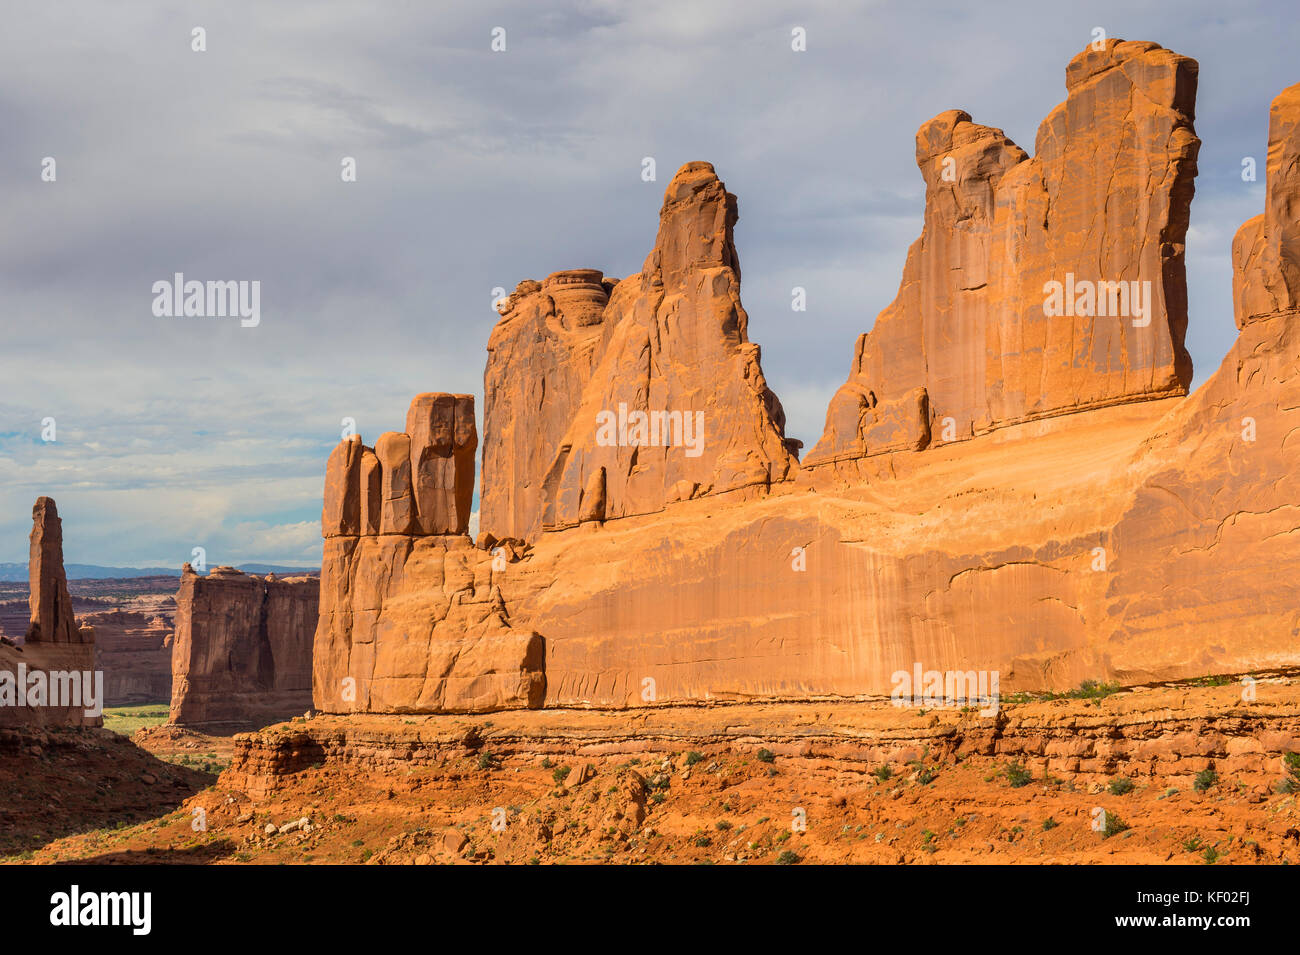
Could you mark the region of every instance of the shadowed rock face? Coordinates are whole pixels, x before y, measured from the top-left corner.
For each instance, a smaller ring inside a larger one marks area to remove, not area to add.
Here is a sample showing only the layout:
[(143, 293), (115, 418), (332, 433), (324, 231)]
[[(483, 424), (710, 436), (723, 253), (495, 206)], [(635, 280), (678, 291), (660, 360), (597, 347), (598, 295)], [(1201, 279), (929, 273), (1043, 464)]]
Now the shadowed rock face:
[[(87, 709), (103, 708), (103, 696), (97, 696), (97, 707), (80, 695), (87, 692), (94, 696), (95, 650), (94, 628), (79, 625), (74, 617), (63, 563), (62, 526), (54, 499), (42, 495), (34, 504), (29, 556), (30, 619), (21, 648), (7, 638), (0, 645), (0, 726), (26, 725), (45, 726), (101, 726), (101, 715), (87, 715)], [(67, 692), (69, 678), (79, 685), (77, 702), (70, 706), (53, 686), (62, 681)], [(29, 698), (34, 678), (47, 688), (31, 705), (17, 703), (17, 693)]]
[(81, 619), (95, 630), (95, 667), (104, 673), (105, 705), (110, 707), (160, 702), (170, 698), (172, 673), (171, 654), (174, 627), (172, 610), (159, 608), (150, 612), (119, 609), (86, 612)]
[[(558, 272), (539, 288), (523, 283), (509, 301), (489, 344), (482, 530), (493, 538), (535, 539), (540, 529), (568, 528), (586, 522), (657, 512), (673, 501), (734, 491), (761, 492), (797, 469), (797, 443), (784, 438), (784, 412), (761, 372), (759, 348), (747, 339), (748, 318), (739, 299), (740, 273), (733, 236), (738, 206), (708, 162), (683, 165), (666, 189), (657, 240), (640, 273), (618, 283), (603, 304), (598, 271)], [(589, 489), (603, 498), (598, 504), (584, 502)]]
[[(1066, 70), (1067, 99), (1042, 122), (1032, 160), (997, 129), (977, 125), (966, 112), (951, 109), (921, 126), (916, 138), (916, 160), (926, 184), (925, 228), (908, 255), (898, 296), (856, 344), (849, 379), (830, 404), (824, 434), (803, 464), (855, 478), (854, 461), (870, 455), (962, 439), (1017, 422), (1094, 407), (1186, 393), (1193, 369), (1184, 347), (1186, 299), (1183, 253), (1199, 143), (1192, 128), (1198, 64), (1151, 43), (1108, 40), (1103, 48), (1078, 54)], [(917, 389), (925, 390), (929, 423), (880, 411), (901, 402), (914, 408)], [(1058, 301), (1051, 301), (1048, 285), (1060, 283)]]
[(183, 724), (230, 723), (259, 726), (297, 716), (310, 709), (313, 640), (318, 613), (319, 581), (313, 577), (258, 577), (227, 567), (215, 567), (207, 577), (199, 577), (186, 563), (178, 592), (172, 665), (171, 723)]
[(31, 618), (25, 639), (26, 643), (92, 643), (93, 636), (80, 633), (74, 617), (63, 564), (62, 527), (54, 499), (40, 496), (33, 507), (33, 529), (31, 533), (29, 564)]
[[(602, 310), (591, 278), (580, 311), (589, 335), (581, 373), (566, 379), (559, 337), (528, 333), (568, 312), (522, 284), (494, 334), (485, 447), (509, 477), (484, 474), (484, 496), (496, 495), (500, 534), (485, 526), (487, 552), (469, 550), (463, 537), (326, 536), (326, 564), (336, 566), (317, 633), (316, 700), (321, 709), (414, 712), (532, 706), (634, 707), (685, 702), (890, 694), (897, 671), (999, 672), (1002, 691), (1073, 688), (1085, 680), (1157, 681), (1300, 667), (1300, 616), (1294, 597), (1300, 517), (1300, 333), (1296, 320), (1300, 248), (1300, 86), (1285, 90), (1272, 105), (1265, 213), (1244, 225), (1234, 245), (1238, 343), (1200, 391), (1186, 396), (1182, 249), (1197, 141), (1191, 129), (1196, 64), (1153, 44), (1113, 41), (1070, 62), (1066, 100), (1042, 125), (1034, 159), (957, 110), (923, 125), (916, 150), (927, 185), (926, 229), (912, 250), (899, 298), (860, 342), (853, 375), (831, 405), (824, 439), (799, 476), (743, 330), (731, 233), (735, 205), (706, 164), (686, 165), (668, 189), (657, 247), (641, 273), (619, 282)], [(599, 411), (672, 407), (678, 400), (728, 412), (700, 456), (595, 439)], [(1046, 288), (1070, 281), (1152, 282), (1147, 315), (1046, 314)], [(580, 401), (554, 405), (535, 400), (561, 379), (582, 383)], [(368, 679), (365, 702), (325, 704), (349, 676)], [(545, 444), (564, 431), (544, 473)]]

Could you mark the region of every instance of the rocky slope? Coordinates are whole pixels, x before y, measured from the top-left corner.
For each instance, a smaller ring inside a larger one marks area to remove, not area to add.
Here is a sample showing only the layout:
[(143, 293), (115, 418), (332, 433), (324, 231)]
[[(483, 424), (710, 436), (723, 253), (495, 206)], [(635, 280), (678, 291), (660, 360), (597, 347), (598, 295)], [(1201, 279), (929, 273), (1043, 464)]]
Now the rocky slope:
[[(1095, 699), (1009, 703), (996, 719), (945, 708), (923, 713), (879, 703), (737, 704), (646, 710), (632, 715), (580, 710), (512, 712), (492, 716), (318, 717), (235, 737), (233, 763), (212, 787), (191, 797), (176, 811), (147, 824), (59, 839), (35, 853), (34, 860), (417, 864), (516, 863), (1044, 863), (1300, 863), (1300, 805), (1300, 771), (1289, 768), (1283, 754), (1300, 749), (1300, 689), (1293, 678), (1260, 679), (1249, 702), (1240, 686), (1162, 686)], [(193, 831), (194, 812), (204, 809), (207, 831)]]

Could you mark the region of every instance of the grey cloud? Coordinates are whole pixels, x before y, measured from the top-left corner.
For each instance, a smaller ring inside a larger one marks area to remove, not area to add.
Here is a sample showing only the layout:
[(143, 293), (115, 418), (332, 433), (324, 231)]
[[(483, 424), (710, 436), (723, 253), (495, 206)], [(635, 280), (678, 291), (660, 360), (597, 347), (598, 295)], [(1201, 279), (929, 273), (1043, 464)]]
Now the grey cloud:
[[(639, 269), (653, 241), (664, 184), (681, 162), (709, 159), (740, 200), (738, 239), (751, 337), (762, 345), (766, 376), (787, 407), (790, 432), (811, 445), (821, 431), (827, 398), (845, 378), (855, 338), (894, 296), (907, 246), (920, 231), (922, 191), (913, 156), (916, 126), (941, 110), (960, 106), (1032, 151), (1037, 124), (1064, 95), (1064, 66), (1102, 24), (1111, 35), (1154, 40), (1200, 60), (1201, 169), (1188, 244), (1191, 348), (1200, 382), (1217, 367), (1233, 336), (1228, 246), (1239, 222), (1263, 208), (1260, 185), (1240, 182), (1241, 156), (1263, 158), (1269, 100), (1296, 76), (1297, 21), (1286, 2), (1097, 3), (1067, 11), (1030, 1), (976, 9), (964, 3), (880, 4), (728, 2), (387, 5), (231, 2), (180, 7), (158, 3), (22, 5), (9, 12), (0, 41), (0, 283), (5, 301), (0, 356), (0, 560), (23, 560), (34, 493), (57, 497), (71, 548), (94, 549), (94, 563), (178, 562), (199, 535), (247, 559), (296, 561), (311, 546), (302, 525), (317, 519), (323, 463), (344, 415), (355, 416), (366, 440), (401, 426), (409, 396), (425, 390), (480, 391), (493, 288), (583, 265), (621, 277)], [(152, 317), (150, 284), (179, 270), (198, 279), (260, 279), (263, 290), (262, 326)], [(39, 419), (54, 413), (70, 443), (56, 450), (39, 443)], [(807, 287), (810, 311), (795, 321), (788, 307), (793, 284)], [(189, 27), (207, 25), (209, 53), (189, 52)], [(788, 34), (796, 24), (808, 29), (809, 52), (792, 54)], [(358, 158), (358, 183), (339, 182), (341, 156)], [(43, 156), (58, 158), (59, 183), (38, 181)], [(640, 159), (657, 158), (659, 182), (640, 182)], [(489, 51), (491, 27), (507, 28), (507, 53)]]

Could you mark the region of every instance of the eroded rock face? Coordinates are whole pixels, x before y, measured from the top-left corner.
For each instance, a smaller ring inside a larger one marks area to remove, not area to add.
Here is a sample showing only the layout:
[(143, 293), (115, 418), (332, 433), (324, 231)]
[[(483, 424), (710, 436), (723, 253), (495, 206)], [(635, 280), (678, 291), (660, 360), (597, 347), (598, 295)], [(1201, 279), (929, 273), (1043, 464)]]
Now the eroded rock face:
[[(1044, 122), (1034, 160), (961, 113), (944, 114), (922, 128), (917, 153), (928, 187), (926, 232), (913, 248), (900, 298), (859, 344), (854, 376), (835, 399), (810, 482), (777, 479), (779, 419), (743, 340), (730, 227), (734, 205), (706, 166), (687, 165), (668, 190), (657, 248), (642, 273), (618, 283), (603, 310), (594, 367), (535, 498), (545, 532), (474, 557), (460, 537), (328, 537), (326, 562), (338, 568), (317, 642), (317, 704), (352, 675), (372, 710), (429, 711), (527, 705), (633, 707), (704, 701), (890, 694), (897, 672), (999, 673), (1001, 691), (1076, 688), (1084, 679), (1136, 683), (1300, 667), (1293, 576), (1300, 523), (1300, 335), (1295, 304), (1298, 87), (1277, 97), (1270, 128), (1266, 213), (1244, 227), (1235, 248), (1239, 342), (1198, 393), (1185, 397), (1181, 247), (1196, 144), (1191, 128), (1194, 63), (1153, 45), (1117, 43), (1075, 58), (1067, 74), (1068, 100)], [(597, 413), (612, 410), (616, 435), (632, 410), (671, 407), (681, 394), (730, 411), (731, 429), (698, 458), (594, 438)], [(1044, 287), (1076, 270), (1073, 281), (1151, 281), (1150, 315), (1045, 315)], [(508, 655), (482, 635), (508, 625)], [(489, 646), (476, 663), (451, 648)], [(764, 494), (720, 494), (720, 490), (764, 486)], [(705, 385), (688, 368), (712, 369)]]
[[(695, 496), (741, 491), (760, 493), (797, 470), (797, 443), (784, 437), (784, 411), (763, 377), (758, 346), (747, 340), (747, 316), (739, 299), (740, 273), (733, 236), (738, 206), (708, 162), (683, 165), (666, 190), (656, 242), (641, 272), (618, 283), (601, 311), (597, 272), (559, 272), (538, 289), (522, 286), (509, 301), (490, 343), (485, 385), (488, 399), (482, 529), (494, 537), (536, 539), (539, 530), (572, 527), (601, 512), (604, 520), (656, 512), (681, 497), (680, 486), (691, 485)], [(598, 488), (604, 500), (587, 504), (585, 494)]]
[[(854, 461), (932, 440), (949, 442), (1028, 420), (1099, 406), (1186, 393), (1192, 366), (1183, 344), (1186, 321), (1184, 245), (1199, 143), (1192, 128), (1198, 64), (1152, 43), (1107, 40), (1104, 48), (1078, 54), (1067, 68), (1067, 99), (1042, 122), (1032, 160), (997, 129), (978, 125), (963, 111), (943, 112), (918, 130), (915, 156), (926, 185), (925, 228), (908, 255), (898, 296), (857, 343), (848, 381), (831, 402), (823, 437), (803, 461), (806, 468), (825, 468), (851, 480), (861, 476)], [(876, 409), (902, 400), (920, 388), (927, 392), (930, 440), (921, 428), (880, 430)]]
[[(494, 328), (488, 343), (489, 356), (485, 372), (484, 476), (480, 504), (480, 530), (496, 539), (533, 540), (541, 531), (542, 482), (568, 429), (607, 340), (605, 322), (610, 290), (614, 284), (595, 269), (557, 272), (541, 283), (524, 280), (501, 307), (502, 318)], [(615, 321), (621, 312), (608, 316)]]
[(135, 610), (119, 608), (85, 613), (81, 619), (95, 631), (95, 667), (104, 673), (105, 705), (109, 707), (161, 702), (170, 699), (172, 674), (171, 655), (174, 627), (173, 609)]
[(1266, 212), (1245, 222), (1233, 241), (1235, 319), (1238, 328), (1271, 315), (1294, 313), (1300, 303), (1300, 128), (1300, 86), (1293, 86), (1282, 92), (1274, 101), (1270, 110), (1269, 143), (1266, 165), (1267, 193)]
[[(372, 454), (358, 439), (340, 443), (327, 464), (326, 501), (346, 499), (345, 481), (364, 481), (371, 458), (373, 492), (359, 493), (359, 500), (375, 500), (373, 517), (356, 525), (365, 531), (357, 535), (338, 532), (349, 525), (325, 507), (320, 613), (316, 629), (313, 692), (316, 707), (324, 712), (467, 712), (541, 705), (544, 688), (543, 642), (536, 634), (511, 628), (504, 602), (492, 582), (493, 568), (507, 558), (477, 550), (466, 535), (472, 500), (477, 439), (472, 396), (428, 392), (413, 399), (407, 417), (407, 432), (381, 435)], [(353, 477), (348, 467), (354, 458), (360, 462)]]
[(186, 563), (176, 599), (175, 637), (172, 658), (172, 688), (170, 722), (180, 724), (227, 723), (260, 726), (301, 715), (310, 708), (313, 640), (318, 617), (320, 581), (312, 576), (286, 577), (248, 575), (229, 567), (218, 567), (202, 578)]
[[(1289, 669), (1300, 664), (1292, 580), (1299, 523), (1300, 332), (1291, 300), (1279, 290), (1265, 307), (1242, 307), (1241, 288), (1287, 290), (1287, 262), (1300, 261), (1300, 244), (1284, 221), (1269, 229), (1267, 216), (1246, 225), (1254, 255), (1237, 257), (1241, 336), (1215, 375), (1191, 397), (1095, 407), (1000, 428), (965, 441), (868, 457), (854, 470), (859, 482), (808, 494), (792, 491), (741, 506), (683, 509), (626, 531), (546, 537), (500, 583), (517, 623), (547, 638), (548, 705), (641, 706), (649, 679), (657, 702), (889, 693), (894, 674), (921, 663), (929, 671), (1000, 672), (1002, 690), (1076, 687), (1087, 679), (1131, 683)], [(1275, 100), (1271, 124), (1266, 208), (1287, 209), (1300, 193), (1294, 161), (1298, 86)], [(881, 445), (907, 444), (888, 435)]]
[(455, 535), (411, 537), (393, 536), (330, 539), (326, 540), (321, 611), (317, 633), (314, 681), (315, 706), (323, 712), (417, 713), (484, 711), (541, 706), (545, 689), (543, 643), (537, 634), (511, 627), (501, 595), (492, 582), (493, 559), (473, 546), (468, 537)]

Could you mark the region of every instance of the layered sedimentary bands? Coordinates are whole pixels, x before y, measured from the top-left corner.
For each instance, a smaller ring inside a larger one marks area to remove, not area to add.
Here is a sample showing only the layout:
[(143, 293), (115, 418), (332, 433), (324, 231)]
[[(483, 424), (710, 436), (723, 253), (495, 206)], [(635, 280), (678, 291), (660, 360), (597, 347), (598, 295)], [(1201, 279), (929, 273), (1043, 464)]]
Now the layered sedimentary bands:
[(923, 232), (909, 253), (898, 296), (856, 345), (849, 378), (829, 406), (825, 431), (801, 467), (747, 329), (734, 236), (738, 206), (708, 163), (688, 163), (667, 187), (656, 243), (641, 272), (615, 283), (593, 270), (569, 270), (515, 289), (488, 343), (480, 546), (465, 538), (477, 440), (468, 396), (418, 396), (405, 434), (345, 442), (331, 456), (325, 492), (322, 604), (315, 651), (314, 703), (325, 712), (447, 712), (547, 706), (646, 706), (705, 700), (847, 698), (890, 693), (895, 671), (998, 671), (1002, 691), (1070, 688), (1089, 678), (1132, 683), (1300, 667), (1300, 611), (1293, 600), (1300, 518), (1300, 299), (1300, 85), (1277, 97), (1270, 118), (1265, 213), (1245, 224), (1233, 245), (1238, 340), (1218, 371), (1190, 396), (1183, 255), (1198, 144), (1193, 125), (1197, 63), (1152, 44), (1112, 41), (1074, 57), (1066, 71), (1066, 98), (1041, 125), (1032, 159), (997, 130), (950, 110), (920, 127), (915, 155), (927, 188)]
[[(170, 606), (148, 606), (137, 609), (118, 608), (87, 613), (81, 619), (95, 630), (95, 666), (104, 676), (105, 706), (117, 706), (160, 702), (170, 699), (172, 678), (171, 657), (173, 639), (174, 597), (166, 599)], [(161, 601), (148, 601), (155, 605)]]
[(93, 628), (79, 623), (74, 617), (63, 564), (62, 525), (54, 499), (40, 496), (34, 504), (29, 556), (30, 620), (21, 646), (7, 639), (0, 643), (0, 725), (71, 726), (99, 725), (102, 721), (97, 711), (104, 703), (94, 683), (95, 634)]
[(171, 673), (171, 723), (194, 725), (223, 723), (259, 726), (300, 715), (311, 707), (312, 644), (318, 613), (319, 581), (311, 576), (285, 577), (249, 575), (229, 567), (218, 567), (202, 578), (186, 563), (176, 600), (176, 624)]

